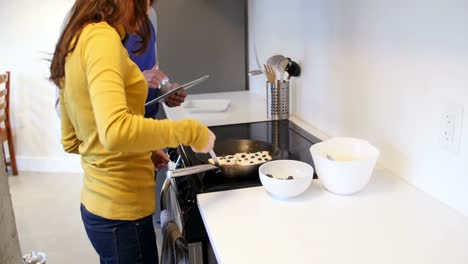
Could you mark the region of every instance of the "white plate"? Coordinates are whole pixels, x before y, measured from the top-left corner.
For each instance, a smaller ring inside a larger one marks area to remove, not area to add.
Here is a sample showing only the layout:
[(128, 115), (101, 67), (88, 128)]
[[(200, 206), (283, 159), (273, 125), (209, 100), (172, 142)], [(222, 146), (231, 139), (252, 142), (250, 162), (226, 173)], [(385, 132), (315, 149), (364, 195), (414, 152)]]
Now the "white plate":
[(185, 109), (191, 112), (223, 112), (227, 110), (230, 105), (231, 101), (227, 99), (194, 99), (196, 100), (191, 100), (187, 102), (184, 106)]

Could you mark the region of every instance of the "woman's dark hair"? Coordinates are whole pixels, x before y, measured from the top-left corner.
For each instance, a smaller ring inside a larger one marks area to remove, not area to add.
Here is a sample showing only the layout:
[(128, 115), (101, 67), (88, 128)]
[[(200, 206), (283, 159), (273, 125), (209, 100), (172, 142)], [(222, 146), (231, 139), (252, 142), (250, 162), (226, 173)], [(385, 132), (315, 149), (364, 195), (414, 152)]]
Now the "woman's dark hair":
[[(147, 14), (148, 0), (77, 0), (72, 8), (70, 18), (57, 43), (50, 67), (50, 80), (61, 89), (61, 82), (65, 76), (65, 71), (64, 69), (66, 56), (75, 49), (77, 42), (83, 28), (88, 24), (92, 23), (105, 22), (114, 27), (121, 23), (125, 23), (127, 29), (141, 37), (141, 42), (140, 49), (133, 51), (137, 54), (141, 54), (147, 47), (150, 40), (150, 29), (149, 20)], [(150, 3), (154, 2), (151, 0)]]

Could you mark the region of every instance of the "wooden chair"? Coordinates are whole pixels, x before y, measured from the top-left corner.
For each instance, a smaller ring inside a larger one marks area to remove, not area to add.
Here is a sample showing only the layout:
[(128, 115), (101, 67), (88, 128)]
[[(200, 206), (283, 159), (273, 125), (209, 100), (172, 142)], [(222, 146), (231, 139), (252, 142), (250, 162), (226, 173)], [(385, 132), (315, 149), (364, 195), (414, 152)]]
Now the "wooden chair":
[(5, 160), (6, 165), (11, 167), (13, 175), (18, 175), (18, 172), (16, 160), (13, 139), (10, 121), (9, 105), (10, 83), (10, 72), (6, 72), (5, 74), (0, 74), (0, 85), (5, 83), (5, 88), (0, 88), (0, 141), (2, 144), (7, 141), (10, 159), (8, 163), (5, 157)]

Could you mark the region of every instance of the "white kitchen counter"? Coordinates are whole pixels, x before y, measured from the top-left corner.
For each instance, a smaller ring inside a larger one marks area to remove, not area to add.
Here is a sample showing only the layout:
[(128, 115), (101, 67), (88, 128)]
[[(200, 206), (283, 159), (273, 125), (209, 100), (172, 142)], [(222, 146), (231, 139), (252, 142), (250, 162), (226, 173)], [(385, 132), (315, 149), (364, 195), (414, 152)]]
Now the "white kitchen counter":
[(218, 261), (223, 264), (300, 263), (336, 264), (340, 263), (372, 264), (420, 264), (468, 264), (468, 219), (424, 193), (409, 185), (397, 177), (387, 176), (382, 172), (376, 172), (370, 183), (363, 192), (349, 196), (338, 196), (325, 191), (316, 180), (302, 196), (289, 200), (278, 200), (273, 198), (260, 187), (233, 190), (198, 195), (198, 205)]
[[(267, 120), (266, 111), (266, 99), (249, 91), (239, 91), (237, 92), (209, 93), (203, 94), (191, 94), (187, 97), (186, 102), (179, 107), (170, 108), (164, 105), (164, 109), (168, 119), (175, 120), (179, 120), (187, 118), (197, 119), (207, 126), (212, 126), (234, 124), (263, 121)], [(227, 99), (231, 100), (231, 104), (227, 111), (218, 113), (192, 113), (183, 108), (188, 101), (194, 99)]]

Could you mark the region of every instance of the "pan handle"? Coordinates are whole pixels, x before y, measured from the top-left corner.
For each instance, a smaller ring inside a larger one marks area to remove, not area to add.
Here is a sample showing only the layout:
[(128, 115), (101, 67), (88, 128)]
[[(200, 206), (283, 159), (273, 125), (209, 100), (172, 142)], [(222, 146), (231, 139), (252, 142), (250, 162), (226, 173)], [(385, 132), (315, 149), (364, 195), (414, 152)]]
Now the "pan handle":
[(167, 172), (167, 177), (168, 179), (178, 177), (190, 175), (208, 171), (211, 170), (217, 169), (219, 168), (215, 166), (210, 164), (203, 164), (205, 165), (200, 165), (188, 167), (186, 168), (178, 169), (170, 171)]
[(200, 165), (184, 168), (172, 170), (168, 170), (166, 174), (166, 178), (163, 184), (161, 192), (161, 208), (165, 208), (166, 207), (166, 203), (169, 187), (170, 189), (171, 183), (171, 179), (177, 177), (185, 176), (199, 173), (219, 168), (215, 166), (210, 164), (206, 164), (204, 165)]

